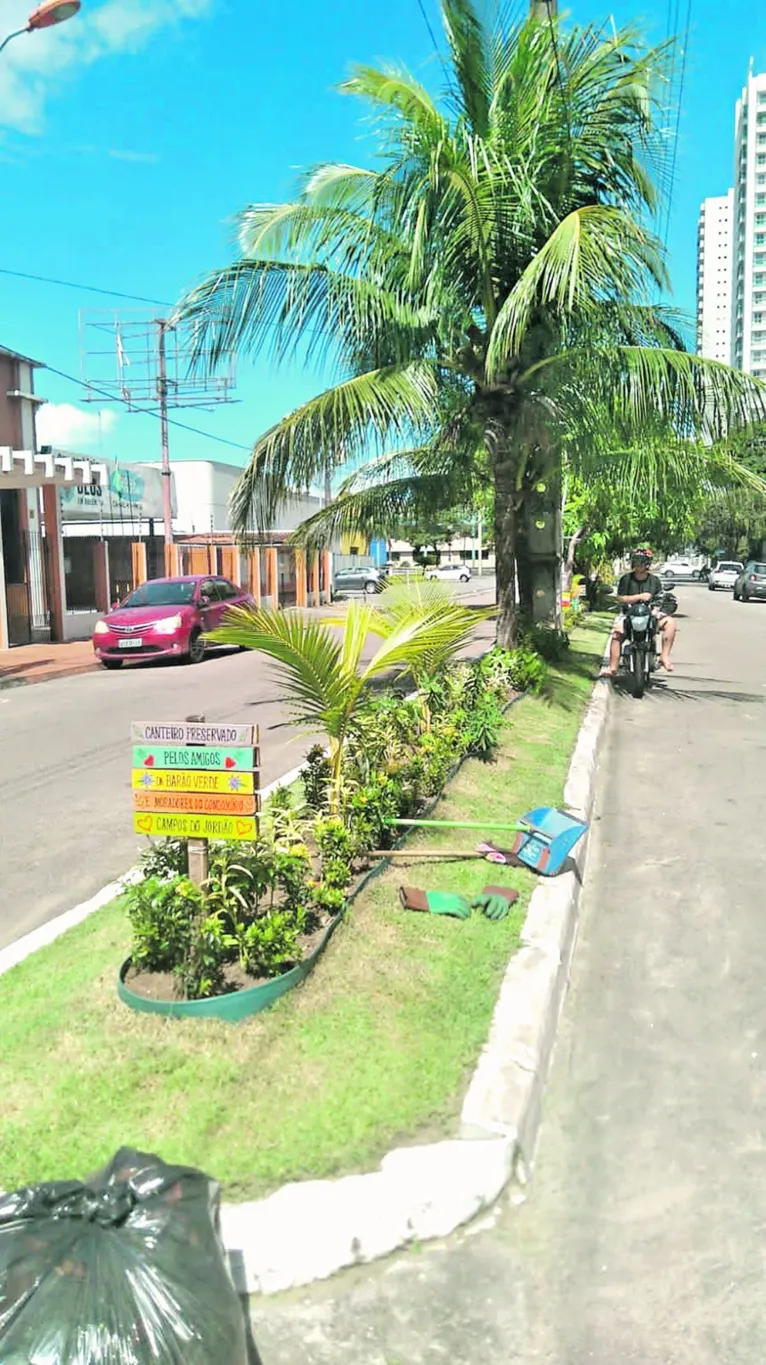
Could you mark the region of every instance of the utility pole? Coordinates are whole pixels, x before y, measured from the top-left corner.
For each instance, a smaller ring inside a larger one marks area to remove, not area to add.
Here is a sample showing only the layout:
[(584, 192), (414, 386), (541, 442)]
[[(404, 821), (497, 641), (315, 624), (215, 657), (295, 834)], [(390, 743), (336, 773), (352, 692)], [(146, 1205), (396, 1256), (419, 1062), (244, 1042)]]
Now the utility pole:
[(166, 346), (166, 332), (168, 325), (165, 319), (159, 319), (156, 324), (158, 329), (158, 395), (161, 422), (162, 472), (163, 514), (164, 524), (164, 538), (166, 546), (173, 544), (172, 514), (172, 488), (169, 443), (167, 365)]

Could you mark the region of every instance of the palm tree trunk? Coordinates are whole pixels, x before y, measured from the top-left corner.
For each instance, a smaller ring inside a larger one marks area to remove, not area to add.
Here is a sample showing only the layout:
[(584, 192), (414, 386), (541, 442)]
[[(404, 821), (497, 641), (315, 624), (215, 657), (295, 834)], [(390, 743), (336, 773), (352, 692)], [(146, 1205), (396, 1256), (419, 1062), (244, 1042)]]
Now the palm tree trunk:
[(515, 462), (509, 449), (505, 447), (497, 452), (494, 470), (495, 494), (495, 510), (494, 519), (495, 535), (497, 619), (497, 644), (503, 648), (510, 649), (515, 647), (517, 627), (516, 578), (517, 521), (515, 475)]

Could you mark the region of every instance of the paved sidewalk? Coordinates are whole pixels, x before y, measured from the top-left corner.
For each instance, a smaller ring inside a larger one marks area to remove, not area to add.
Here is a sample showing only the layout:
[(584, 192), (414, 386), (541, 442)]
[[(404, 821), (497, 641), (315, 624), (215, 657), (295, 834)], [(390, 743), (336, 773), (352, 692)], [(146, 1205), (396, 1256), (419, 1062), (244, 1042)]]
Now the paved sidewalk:
[(55, 643), (21, 646), (6, 650), (0, 650), (0, 689), (47, 681), (90, 671), (97, 667), (91, 642), (87, 640), (60, 644)]
[(766, 1168), (766, 851), (762, 834), (766, 763), (766, 608), (680, 586), (681, 614), (676, 673), (641, 702), (617, 694), (604, 758), (573, 981), (554, 1062), (534, 1178), (521, 1208), (509, 1201), (482, 1227), (282, 1299), (253, 1300), (253, 1327), (263, 1365), (582, 1365), (762, 1365), (766, 1335), (766, 1204), (763, 1193)]

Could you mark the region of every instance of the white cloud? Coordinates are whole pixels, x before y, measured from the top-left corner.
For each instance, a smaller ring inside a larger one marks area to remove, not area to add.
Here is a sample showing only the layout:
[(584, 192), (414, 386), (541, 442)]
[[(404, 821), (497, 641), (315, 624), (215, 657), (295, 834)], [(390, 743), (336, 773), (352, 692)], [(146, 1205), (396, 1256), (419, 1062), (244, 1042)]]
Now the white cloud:
[(100, 446), (101, 439), (114, 431), (118, 416), (113, 410), (84, 410), (71, 404), (47, 403), (39, 409), (37, 417), (37, 435), (39, 444), (77, 451), (86, 451)]
[[(0, 126), (11, 127), (27, 133), (41, 132), (45, 100), (51, 94), (51, 83), (78, 69), (114, 55), (139, 52), (162, 30), (184, 21), (202, 19), (212, 10), (215, 0), (107, 0), (100, 7), (84, 6), (79, 15), (62, 25), (20, 36), (11, 43), (0, 58)], [(12, 0), (2, 8), (2, 36), (25, 26), (35, 0)]]

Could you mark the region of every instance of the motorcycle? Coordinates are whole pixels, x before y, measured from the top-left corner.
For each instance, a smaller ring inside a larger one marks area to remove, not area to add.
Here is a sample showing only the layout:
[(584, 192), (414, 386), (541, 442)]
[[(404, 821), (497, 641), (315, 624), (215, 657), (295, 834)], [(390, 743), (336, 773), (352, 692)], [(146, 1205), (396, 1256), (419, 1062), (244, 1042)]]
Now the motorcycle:
[(633, 603), (625, 608), (625, 632), (621, 657), (621, 669), (631, 675), (633, 693), (638, 698), (643, 697), (646, 687), (651, 684), (652, 674), (656, 670), (658, 657), (657, 638), (659, 631), (657, 608), (662, 614), (671, 615), (677, 611), (678, 601), (672, 593), (665, 592), (648, 601)]

